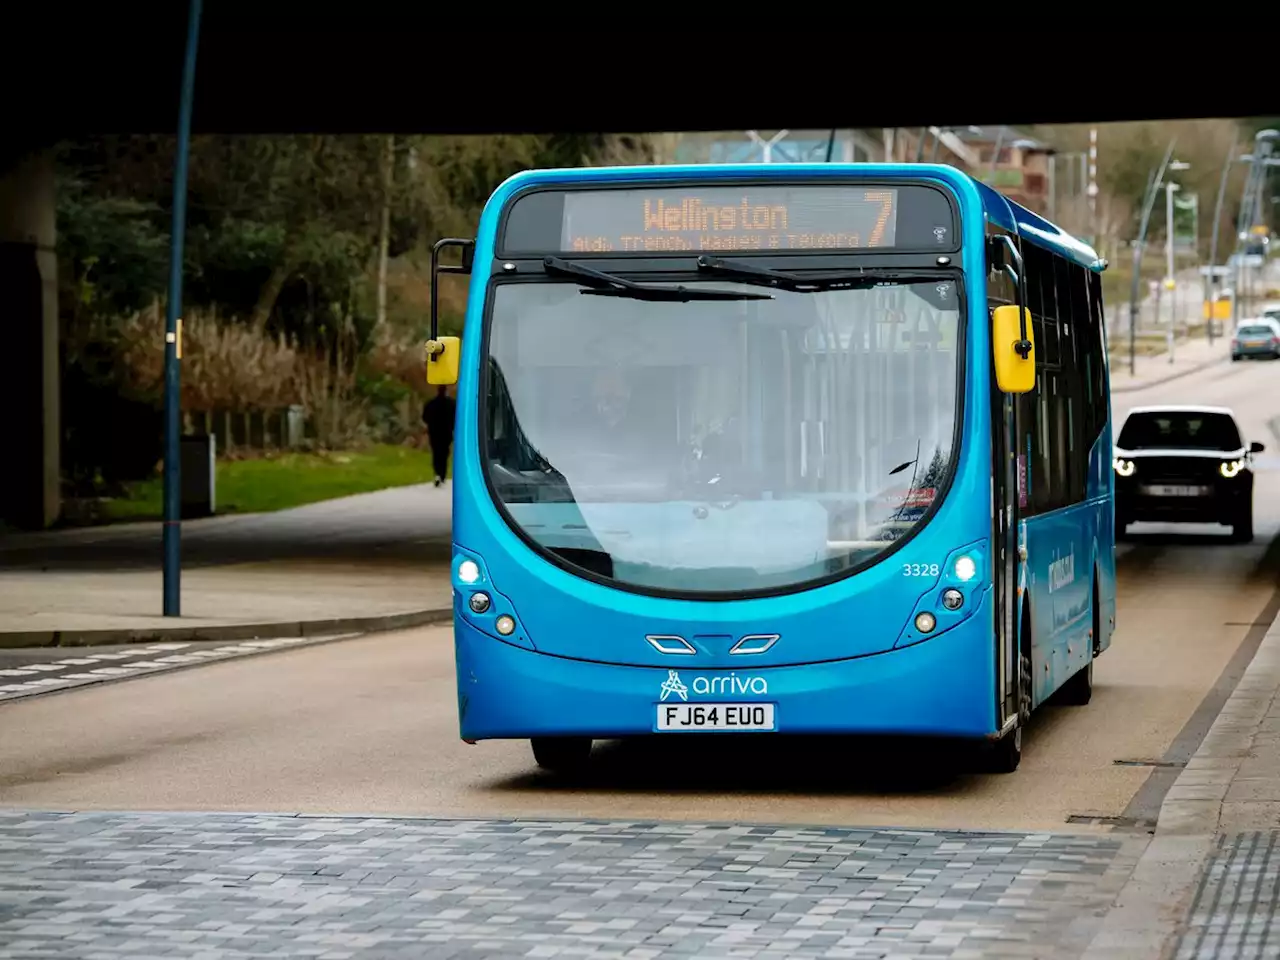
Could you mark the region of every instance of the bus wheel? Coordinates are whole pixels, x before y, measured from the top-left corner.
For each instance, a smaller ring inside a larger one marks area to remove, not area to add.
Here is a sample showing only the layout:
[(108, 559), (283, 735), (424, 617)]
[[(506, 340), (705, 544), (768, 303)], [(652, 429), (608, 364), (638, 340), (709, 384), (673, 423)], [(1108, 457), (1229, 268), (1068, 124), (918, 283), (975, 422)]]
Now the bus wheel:
[(570, 737), (539, 737), (531, 739), (531, 745), (535, 761), (539, 767), (552, 772), (565, 773), (581, 769), (589, 760), (593, 742), (590, 738)]
[(1097, 653), (1100, 637), (1101, 617), (1095, 576), (1095, 584), (1092, 595), (1092, 612), (1091, 627), (1089, 636), (1091, 648), (1091, 659), (1062, 685), (1058, 699), (1063, 705), (1074, 706), (1086, 706), (1091, 701), (1092, 691), (1093, 656)]
[(992, 746), (989, 753), (987, 767), (991, 773), (1013, 773), (1018, 769), (1021, 760), (1022, 732), (1022, 725), (1020, 721), (1013, 730)]
[(1088, 664), (1080, 669), (1064, 683), (1061, 689), (1060, 701), (1063, 705), (1076, 706), (1085, 706), (1090, 702), (1092, 694), (1092, 682), (1093, 662), (1091, 659)]
[(1023, 652), (1019, 657), (1018, 693), (1019, 713), (1017, 726), (988, 749), (987, 770), (993, 773), (1014, 773), (1020, 765), (1022, 750), (1022, 731), (1031, 714), (1031, 659)]

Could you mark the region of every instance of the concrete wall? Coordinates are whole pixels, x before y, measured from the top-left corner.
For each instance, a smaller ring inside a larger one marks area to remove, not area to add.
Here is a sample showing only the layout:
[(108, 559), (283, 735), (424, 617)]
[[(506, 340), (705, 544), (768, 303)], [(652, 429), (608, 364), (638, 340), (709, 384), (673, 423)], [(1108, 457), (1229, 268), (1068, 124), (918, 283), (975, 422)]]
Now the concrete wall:
[(54, 171), (52, 153), (45, 151), (23, 157), (0, 171), (0, 359), (0, 415), (5, 423), (0, 431), (0, 520), (17, 527), (38, 528), (54, 523), (60, 512), (59, 332)]

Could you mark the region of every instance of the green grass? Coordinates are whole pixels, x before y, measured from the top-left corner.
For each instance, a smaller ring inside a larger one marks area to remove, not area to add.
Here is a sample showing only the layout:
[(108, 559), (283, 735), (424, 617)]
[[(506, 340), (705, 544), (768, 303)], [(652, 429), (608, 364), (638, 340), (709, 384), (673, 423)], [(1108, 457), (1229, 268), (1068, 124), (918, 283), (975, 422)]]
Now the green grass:
[[(286, 453), (255, 459), (217, 461), (215, 495), (217, 514), (270, 512), (349, 495), (432, 481), (431, 452), (402, 446), (382, 445), (352, 452)], [(127, 497), (103, 502), (103, 519), (110, 521), (154, 519), (162, 515), (163, 480), (159, 477), (130, 485)]]

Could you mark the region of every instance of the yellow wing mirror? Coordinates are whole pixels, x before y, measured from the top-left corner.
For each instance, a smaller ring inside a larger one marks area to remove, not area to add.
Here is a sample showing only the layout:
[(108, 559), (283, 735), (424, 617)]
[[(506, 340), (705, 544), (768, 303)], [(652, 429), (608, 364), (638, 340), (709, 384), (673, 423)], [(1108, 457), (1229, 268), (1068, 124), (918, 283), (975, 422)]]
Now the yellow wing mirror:
[(450, 336), (444, 336), (427, 341), (425, 350), (426, 358), (426, 378), (429, 385), (436, 386), (457, 384), (460, 362), (460, 338)]
[(1035, 384), (1035, 352), (1029, 311), (1013, 305), (1003, 305), (995, 308), (992, 317), (992, 343), (994, 366), (999, 390), (1013, 394), (1024, 394), (1031, 391)]
[[(439, 319), (439, 276), (444, 273), (470, 274), (474, 265), (475, 240), (452, 238), (442, 238), (433, 245), (431, 253), (430, 328), (431, 336), (425, 346), (426, 377), (428, 385), (435, 386), (455, 385), (458, 381), (460, 364), (460, 338), (438, 335)], [(440, 263), (441, 253), (447, 247), (458, 247), (461, 251), (461, 262), (458, 266)]]

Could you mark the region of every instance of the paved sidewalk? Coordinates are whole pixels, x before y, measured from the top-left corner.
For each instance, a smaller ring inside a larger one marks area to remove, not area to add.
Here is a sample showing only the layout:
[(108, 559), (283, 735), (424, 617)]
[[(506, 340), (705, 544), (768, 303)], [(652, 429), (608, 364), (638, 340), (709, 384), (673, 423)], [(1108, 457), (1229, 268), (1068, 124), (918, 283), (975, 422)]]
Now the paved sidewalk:
[(1211, 346), (1206, 338), (1200, 337), (1193, 340), (1183, 340), (1176, 343), (1172, 363), (1167, 353), (1136, 357), (1134, 374), (1130, 376), (1126, 343), (1114, 344), (1111, 354), (1110, 376), (1112, 393), (1129, 393), (1188, 375), (1211, 366), (1230, 362), (1229, 340), (1217, 336)]
[(59, 645), (63, 646), (173, 638), (230, 640), (396, 628), (430, 622), (452, 606), (447, 563), (412, 565), (374, 560), (363, 562), (314, 560), (202, 567), (184, 571), (182, 578), (182, 618), (162, 617), (162, 574), (158, 571), (0, 571), (0, 648)]
[(319, 503), (271, 514), (217, 517), (183, 524), (182, 618), (162, 617), (161, 528), (158, 522), (11, 535), (0, 538), (0, 647), (94, 644), (170, 639), (236, 640), (395, 628), (431, 621), (452, 604), (447, 572), (451, 538), (450, 491), (425, 485), (392, 489)]
[(756, 960), (929, 958), (1076, 958), (1135, 855), (1133, 839), (1096, 836), (652, 822), (445, 820), (316, 816), (32, 812), (0, 812), (0, 958), (270, 958), (485, 958), (752, 958)]
[(1164, 799), (1155, 836), (1087, 954), (1089, 960), (1116, 960), (1280, 957), (1280, 619), (1273, 603), (1266, 616), (1272, 621), (1249, 666), (1202, 743)]

